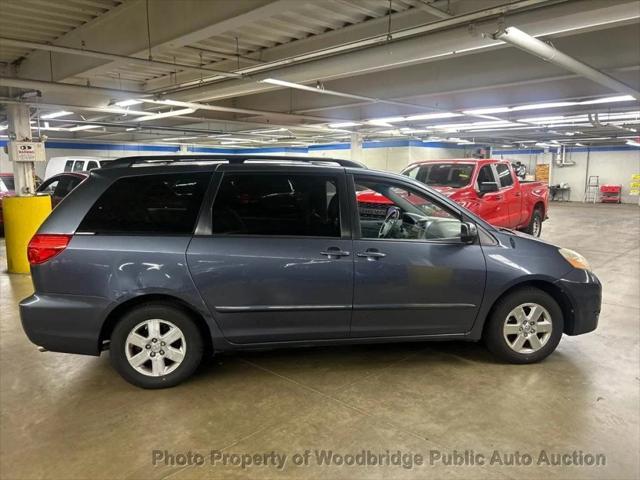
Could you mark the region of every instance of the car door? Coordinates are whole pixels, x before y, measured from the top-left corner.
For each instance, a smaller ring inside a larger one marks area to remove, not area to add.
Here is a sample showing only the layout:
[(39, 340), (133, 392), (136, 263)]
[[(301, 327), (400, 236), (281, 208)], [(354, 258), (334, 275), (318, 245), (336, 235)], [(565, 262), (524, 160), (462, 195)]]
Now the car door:
[(500, 187), (494, 168), (492, 164), (486, 164), (479, 169), (475, 187), (478, 198), (478, 203), (477, 214), (482, 218), (493, 225), (505, 227), (509, 227), (509, 212), (507, 204), (504, 201), (504, 194), (499, 190), (495, 192), (490, 192), (480, 195), (479, 190), (480, 184), (484, 182), (491, 182), (495, 183)]
[(516, 228), (520, 223), (521, 209), (521, 194), (519, 185), (515, 184), (513, 172), (506, 163), (498, 163), (495, 166), (500, 189), (499, 193), (504, 196), (503, 203), (506, 205), (508, 213), (508, 222), (505, 226), (509, 228)]
[(211, 224), (193, 238), (187, 253), (188, 264), (196, 285), (227, 339), (237, 343), (258, 343), (301, 340), (343, 338), (348, 336), (353, 294), (353, 267), (352, 242), (349, 223), (344, 170), (335, 168), (319, 169), (297, 168), (235, 171), (229, 166), (217, 179), (219, 184), (211, 212), (203, 213), (211, 216)]
[(385, 196), (392, 204), (383, 216), (356, 210), (354, 232), (355, 271), (354, 306), (351, 327), (351, 337), (388, 337), (418, 335), (463, 334), (471, 328), (482, 301), (485, 282), (485, 261), (479, 243), (465, 244), (460, 239), (462, 219), (458, 213), (424, 191), (395, 180), (363, 174), (355, 176), (355, 191), (372, 190)]

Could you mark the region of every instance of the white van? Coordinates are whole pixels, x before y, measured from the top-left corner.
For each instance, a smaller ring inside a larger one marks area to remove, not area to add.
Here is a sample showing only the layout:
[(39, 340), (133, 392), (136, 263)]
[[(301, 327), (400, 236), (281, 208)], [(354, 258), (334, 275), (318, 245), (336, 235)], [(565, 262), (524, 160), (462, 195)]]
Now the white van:
[(52, 157), (47, 163), (45, 171), (45, 180), (60, 173), (67, 172), (81, 172), (99, 168), (112, 160), (99, 157), (77, 157), (66, 156), (62, 157)]

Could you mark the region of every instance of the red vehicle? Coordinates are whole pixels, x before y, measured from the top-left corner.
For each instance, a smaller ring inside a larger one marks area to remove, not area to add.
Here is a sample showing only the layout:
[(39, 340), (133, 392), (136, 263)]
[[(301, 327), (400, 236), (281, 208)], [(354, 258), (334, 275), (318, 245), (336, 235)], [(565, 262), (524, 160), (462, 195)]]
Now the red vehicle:
[[(537, 237), (541, 235), (542, 223), (547, 217), (548, 196), (549, 192), (548, 185), (542, 182), (528, 182), (519, 180), (509, 162), (495, 159), (465, 159), (463, 160), (442, 160), (418, 162), (411, 164), (401, 173), (424, 183), (450, 198), (494, 225), (523, 231)], [(382, 195), (369, 191), (363, 191), (358, 194), (359, 207), (370, 212), (379, 211), (391, 202)]]

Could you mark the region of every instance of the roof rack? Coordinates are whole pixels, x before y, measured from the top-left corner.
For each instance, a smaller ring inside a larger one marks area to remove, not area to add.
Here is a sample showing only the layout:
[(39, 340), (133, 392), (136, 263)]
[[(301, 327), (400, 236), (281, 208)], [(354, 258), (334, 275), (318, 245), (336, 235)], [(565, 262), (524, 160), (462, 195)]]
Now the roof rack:
[(132, 167), (136, 165), (164, 165), (183, 162), (196, 162), (201, 161), (208, 162), (222, 162), (226, 161), (230, 164), (241, 164), (247, 161), (252, 161), (257, 160), (261, 162), (301, 162), (315, 164), (321, 164), (334, 163), (343, 167), (362, 168), (368, 168), (363, 163), (351, 160), (327, 158), (288, 156), (256, 155), (238, 155), (232, 154), (228, 155), (218, 154), (213, 155), (189, 154), (185, 155), (170, 155), (140, 156), (124, 157), (106, 163), (102, 168)]

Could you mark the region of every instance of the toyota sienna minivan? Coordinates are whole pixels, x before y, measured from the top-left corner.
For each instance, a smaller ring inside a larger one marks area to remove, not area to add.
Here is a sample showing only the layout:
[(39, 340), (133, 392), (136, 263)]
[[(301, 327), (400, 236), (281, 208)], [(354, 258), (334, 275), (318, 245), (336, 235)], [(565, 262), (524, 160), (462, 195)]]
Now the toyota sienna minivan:
[[(172, 387), (192, 375), (206, 352), (276, 347), (432, 340), (481, 340), (502, 361), (523, 364), (540, 361), (555, 350), (563, 334), (579, 335), (596, 329), (601, 303), (601, 285), (582, 255), (514, 231), (498, 229), (426, 186), (405, 176), (366, 169), (355, 161), (305, 158), (218, 155), (214, 156), (132, 157), (117, 160), (93, 172), (50, 215), (27, 246), (35, 293), (19, 303), (24, 330), (33, 343), (49, 351), (96, 355), (108, 349), (113, 366), (127, 381), (144, 388)], [(376, 192), (387, 199), (379, 205), (358, 205), (357, 196), (364, 191)]]

